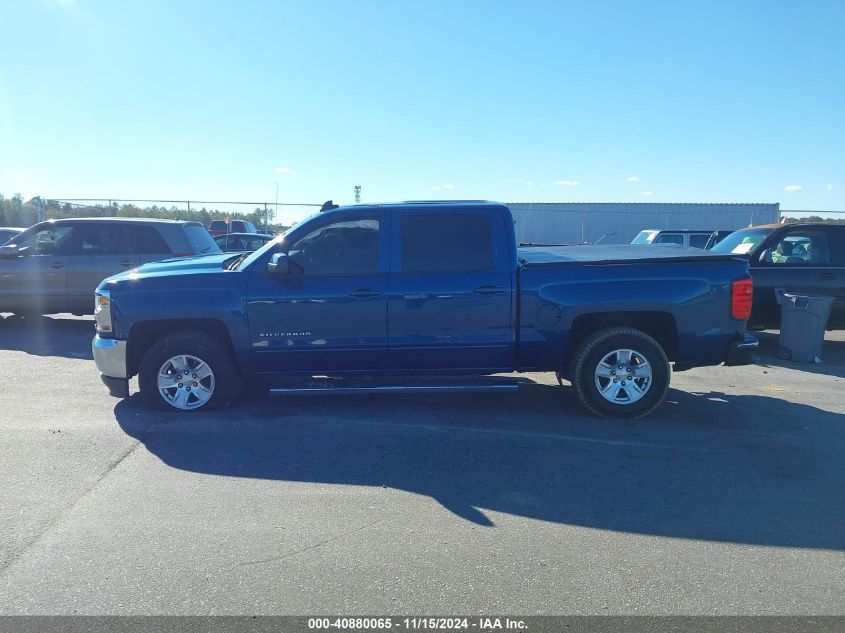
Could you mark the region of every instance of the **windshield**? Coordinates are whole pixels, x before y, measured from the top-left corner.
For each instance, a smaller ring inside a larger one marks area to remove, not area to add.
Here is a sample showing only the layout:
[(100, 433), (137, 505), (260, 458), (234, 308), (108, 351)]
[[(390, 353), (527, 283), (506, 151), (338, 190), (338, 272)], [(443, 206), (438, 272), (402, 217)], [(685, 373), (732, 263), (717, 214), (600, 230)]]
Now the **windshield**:
[(712, 252), (743, 255), (753, 253), (757, 248), (774, 229), (770, 228), (763, 228), (753, 229), (740, 230), (730, 234), (712, 248)]
[(269, 241), (262, 247), (248, 255), (240, 264), (236, 269), (244, 269), (250, 266), (256, 261), (263, 257), (263, 255), (280, 243), (284, 241), (285, 237), (294, 229), (308, 222), (312, 219), (319, 216), (321, 214), (317, 213), (310, 216), (300, 223), (290, 227), (283, 233), (277, 237)]
[(653, 230), (643, 230), (632, 240), (631, 244), (650, 244), (658, 232)]

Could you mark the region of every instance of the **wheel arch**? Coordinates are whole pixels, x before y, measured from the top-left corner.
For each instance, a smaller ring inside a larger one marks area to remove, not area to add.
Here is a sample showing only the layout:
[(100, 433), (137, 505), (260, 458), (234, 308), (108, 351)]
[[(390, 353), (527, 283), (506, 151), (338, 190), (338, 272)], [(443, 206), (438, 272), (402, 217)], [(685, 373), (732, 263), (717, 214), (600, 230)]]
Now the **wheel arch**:
[(659, 311), (633, 311), (629, 312), (598, 312), (581, 314), (574, 319), (571, 326), (563, 361), (561, 372), (564, 376), (568, 375), (571, 363), (577, 350), (586, 338), (597, 331), (613, 327), (629, 327), (641, 331), (655, 339), (660, 345), (670, 361), (676, 360), (678, 344), (678, 330), (676, 321), (673, 315), (667, 312)]
[(198, 319), (170, 319), (143, 321), (135, 323), (131, 326), (127, 340), (127, 375), (131, 377), (137, 374), (144, 354), (152, 345), (166, 336), (181, 331), (191, 331), (207, 333), (226, 346), (235, 358), (234, 348), (230, 334), (225, 324), (221, 320), (208, 318)]

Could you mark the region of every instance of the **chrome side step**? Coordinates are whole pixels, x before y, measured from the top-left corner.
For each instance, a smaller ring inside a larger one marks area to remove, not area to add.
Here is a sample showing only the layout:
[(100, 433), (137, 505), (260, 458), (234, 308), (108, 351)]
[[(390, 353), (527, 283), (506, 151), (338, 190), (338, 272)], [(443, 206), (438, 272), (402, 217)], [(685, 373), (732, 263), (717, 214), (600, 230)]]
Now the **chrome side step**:
[(354, 386), (292, 387), (274, 387), (269, 389), (271, 394), (284, 394), (299, 395), (322, 394), (338, 395), (372, 393), (389, 393), (404, 394), (425, 393), (429, 394), (446, 393), (508, 392), (518, 391), (518, 383), (500, 383), (495, 384), (441, 385), (400, 385), (378, 386)]

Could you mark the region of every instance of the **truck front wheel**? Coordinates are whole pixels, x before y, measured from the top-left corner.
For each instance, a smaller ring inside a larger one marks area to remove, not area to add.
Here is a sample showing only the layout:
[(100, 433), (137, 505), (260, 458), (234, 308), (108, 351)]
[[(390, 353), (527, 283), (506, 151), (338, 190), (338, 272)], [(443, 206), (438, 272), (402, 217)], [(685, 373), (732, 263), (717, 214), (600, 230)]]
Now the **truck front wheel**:
[(652, 337), (637, 329), (626, 327), (612, 327), (595, 332), (586, 338), (577, 349), (572, 362), (571, 379), (579, 399), (585, 408), (600, 417), (622, 419), (634, 419), (646, 416), (654, 411), (663, 402), (669, 386), (671, 371), (668, 359), (660, 344)]
[(158, 341), (144, 354), (139, 367), (139, 385), (142, 396), (151, 407), (175, 411), (193, 411), (213, 409), (228, 406), (236, 396), (240, 383), (240, 378), (236, 364), (229, 349), (204, 332), (180, 331), (166, 336)]

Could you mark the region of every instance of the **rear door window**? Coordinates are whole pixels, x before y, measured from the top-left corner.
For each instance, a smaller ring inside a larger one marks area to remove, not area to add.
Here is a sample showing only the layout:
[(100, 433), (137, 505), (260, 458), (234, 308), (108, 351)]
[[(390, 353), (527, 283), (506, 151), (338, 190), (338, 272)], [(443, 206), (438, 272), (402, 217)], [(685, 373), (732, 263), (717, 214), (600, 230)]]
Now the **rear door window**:
[(691, 234), (690, 237), (689, 245), (693, 247), (700, 248), (705, 248), (710, 237), (710, 234)]
[(492, 221), (486, 214), (438, 214), (436, 215), (408, 215), (401, 218), (401, 271), (407, 273), (466, 272), (489, 270), (494, 266)]
[(683, 244), (683, 234), (667, 233), (662, 233), (655, 239), (654, 239), (653, 243), (664, 243)]
[(96, 222), (96, 223), (83, 224), (80, 228), (80, 236), (74, 252), (81, 255), (108, 255), (125, 254), (130, 252), (123, 226)]

